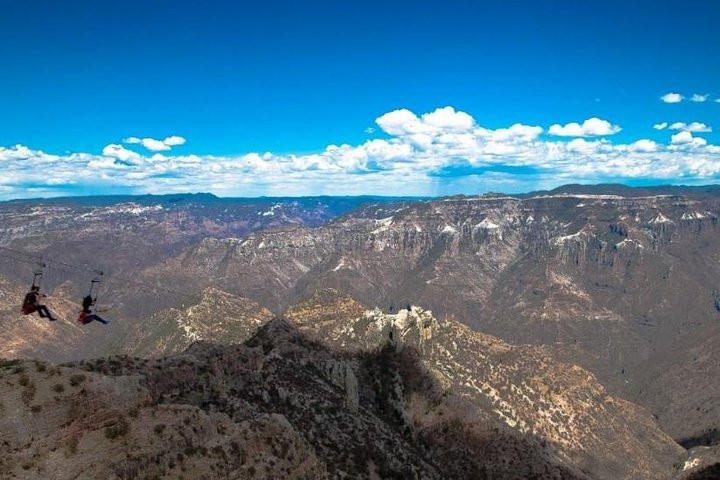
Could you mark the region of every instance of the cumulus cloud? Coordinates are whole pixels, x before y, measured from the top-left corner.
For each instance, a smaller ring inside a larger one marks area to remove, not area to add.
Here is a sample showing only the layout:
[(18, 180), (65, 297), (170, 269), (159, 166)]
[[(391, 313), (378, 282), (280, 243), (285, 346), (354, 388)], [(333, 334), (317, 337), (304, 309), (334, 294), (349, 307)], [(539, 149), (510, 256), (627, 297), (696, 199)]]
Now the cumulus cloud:
[(407, 109), (400, 109), (389, 112), (377, 118), (376, 123), (386, 134), (401, 136), (416, 135), (420, 134), (427, 135), (435, 135), (441, 133), (460, 133), (470, 131), (474, 126), (474, 119), (468, 114), (448, 106), (423, 115), (419, 117)]
[(666, 122), (660, 122), (662, 123), (655, 124), (654, 123), (653, 128), (657, 130), (662, 130), (668, 127), (668, 123)]
[(154, 152), (161, 151), (167, 151), (171, 149), (171, 147), (186, 144), (186, 138), (179, 136), (169, 136), (162, 140), (146, 137), (147, 138), (132, 137), (124, 138), (122, 143), (133, 144), (140, 144), (147, 149)]
[(164, 138), (163, 143), (168, 146), (176, 146), (183, 145), (186, 143), (186, 139), (184, 137), (178, 136), (169, 136), (169, 137)]
[(666, 103), (680, 103), (684, 98), (684, 96), (678, 93), (672, 93), (672, 92), (664, 95), (660, 97), (661, 100)]
[(103, 156), (115, 158), (122, 161), (128, 162), (132, 161), (135, 162), (141, 160), (141, 155), (133, 151), (126, 149), (121, 145), (117, 144), (109, 144), (103, 148), (102, 152)]
[(569, 129), (575, 138), (543, 137), (544, 127), (518, 123), (500, 128), (489, 128), (481, 125), (469, 114), (449, 106), (419, 115), (405, 108), (378, 116), (377, 123), (385, 138), (373, 138), (358, 144), (329, 145), (321, 151), (301, 155), (254, 152), (235, 156), (179, 155), (166, 151), (139, 153), (126, 148), (125, 143), (143, 145), (143, 138), (129, 137), (124, 144), (110, 143), (98, 154), (82, 153), (54, 155), (19, 145), (0, 149), (0, 197), (6, 198), (44, 194), (67, 194), (69, 184), (80, 193), (97, 190), (145, 193), (169, 193), (183, 191), (211, 191), (220, 195), (282, 195), (388, 193), (411, 195), (431, 195), (441, 193), (473, 193), (483, 189), (508, 190), (547, 188), (563, 183), (634, 179), (681, 179), (686, 183), (720, 180), (720, 147), (694, 136), (693, 122), (675, 130), (668, 145), (644, 138), (625, 143), (597, 137), (618, 128), (603, 120), (556, 126), (564, 133)]
[(693, 94), (691, 98), (689, 99), (693, 102), (697, 102), (699, 103), (704, 102), (707, 100), (708, 96), (707, 94)]
[(690, 131), (685, 130), (671, 136), (671, 145), (682, 145), (703, 146), (707, 144), (707, 142), (705, 139), (698, 137), (694, 137)]
[(548, 133), (552, 135), (577, 137), (598, 136), (611, 135), (622, 131), (620, 127), (605, 120), (594, 117), (586, 120), (581, 124), (574, 122), (569, 123), (565, 125), (555, 124), (550, 126)]
[(659, 150), (659, 145), (655, 142), (651, 140), (646, 139), (642, 139), (636, 141), (629, 145), (629, 150), (637, 152), (655, 152)]
[(674, 130), (678, 130), (692, 132), (712, 132), (712, 128), (705, 124), (700, 122), (692, 122), (689, 124), (682, 122), (675, 122), (669, 126), (669, 129)]

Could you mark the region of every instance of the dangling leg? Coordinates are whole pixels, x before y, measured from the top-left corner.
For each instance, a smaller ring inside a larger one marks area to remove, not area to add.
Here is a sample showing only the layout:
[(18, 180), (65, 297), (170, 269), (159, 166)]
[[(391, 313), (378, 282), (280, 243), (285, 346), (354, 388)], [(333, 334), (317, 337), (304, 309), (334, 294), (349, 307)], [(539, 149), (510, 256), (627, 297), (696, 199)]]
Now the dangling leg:
[(43, 305), (38, 305), (37, 307), (37, 311), (40, 317), (43, 318), (47, 318), (51, 321), (55, 321), (56, 320), (52, 315), (47, 306)]
[(97, 321), (103, 324), (108, 324), (109, 322), (107, 321), (95, 314), (88, 315), (87, 319), (91, 321), (93, 320)]

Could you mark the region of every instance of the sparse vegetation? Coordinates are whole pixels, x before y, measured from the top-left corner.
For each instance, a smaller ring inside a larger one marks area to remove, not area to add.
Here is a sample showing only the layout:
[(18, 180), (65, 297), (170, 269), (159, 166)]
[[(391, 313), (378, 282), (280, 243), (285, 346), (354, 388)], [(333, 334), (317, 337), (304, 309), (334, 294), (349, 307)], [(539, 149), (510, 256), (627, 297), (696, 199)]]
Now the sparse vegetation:
[(34, 382), (28, 380), (24, 385), (24, 388), (21, 394), (22, 399), (25, 404), (29, 404), (34, 398), (36, 392), (36, 388)]
[(130, 426), (124, 418), (120, 417), (116, 423), (110, 426), (106, 427), (105, 432), (104, 430), (105, 437), (112, 440), (117, 438), (122, 437), (128, 434), (130, 430)]
[(67, 456), (75, 455), (77, 453), (79, 441), (79, 437), (77, 435), (73, 435), (69, 440), (67, 444), (66, 449)]
[(12, 367), (17, 366), (20, 362), (19, 360), (15, 359), (4, 359), (0, 358), (0, 369)]
[(70, 385), (74, 387), (78, 386), (79, 385), (83, 382), (85, 381), (86, 377), (84, 374), (74, 374), (70, 376), (69, 381)]
[(63, 384), (59, 383), (58, 383), (54, 385), (53, 384), (52, 390), (57, 393), (60, 393), (64, 392), (65, 388)]

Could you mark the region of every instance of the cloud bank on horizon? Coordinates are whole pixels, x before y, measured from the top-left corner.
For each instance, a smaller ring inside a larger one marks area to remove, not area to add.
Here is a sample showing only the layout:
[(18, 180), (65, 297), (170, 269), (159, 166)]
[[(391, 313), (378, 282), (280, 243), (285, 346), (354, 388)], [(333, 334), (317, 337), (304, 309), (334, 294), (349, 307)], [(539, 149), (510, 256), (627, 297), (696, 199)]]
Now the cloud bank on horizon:
[[(176, 134), (159, 139), (131, 136), (105, 146), (100, 153), (79, 152), (56, 155), (22, 145), (0, 148), (0, 199), (107, 193), (162, 193), (206, 191), (225, 196), (347, 194), (440, 195), (494, 191), (515, 192), (549, 188), (572, 182), (591, 183), (614, 181), (629, 183), (712, 183), (720, 180), (720, 146), (711, 144), (699, 134), (712, 132), (712, 127), (702, 122), (664, 122), (649, 126), (657, 130), (668, 130), (667, 144), (641, 137), (631, 142), (615, 142), (612, 137), (623, 129), (609, 120), (593, 117), (563, 124), (545, 126), (517, 124), (494, 129), (484, 127), (470, 114), (448, 106), (419, 115), (407, 109), (393, 110), (378, 117), (376, 137), (359, 144), (328, 145), (323, 151), (307, 154), (276, 154), (269, 152), (255, 152), (234, 156), (191, 154), (173, 154), (172, 148), (186, 144), (186, 139)], [(677, 103), (687, 98), (682, 94), (671, 92), (660, 98), (667, 103)], [(689, 101), (699, 102), (707, 100), (707, 95), (694, 94)]]

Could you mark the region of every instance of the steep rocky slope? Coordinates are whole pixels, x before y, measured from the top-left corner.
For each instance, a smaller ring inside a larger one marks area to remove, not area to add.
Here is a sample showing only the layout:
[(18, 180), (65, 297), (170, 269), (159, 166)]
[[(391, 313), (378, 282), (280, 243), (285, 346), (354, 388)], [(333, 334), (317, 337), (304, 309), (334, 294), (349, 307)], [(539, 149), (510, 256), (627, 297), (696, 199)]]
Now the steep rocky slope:
[(720, 444), (720, 363), (720, 324), (683, 339), (668, 352), (657, 353), (648, 361), (645, 369), (634, 384), (631, 396), (649, 407), (657, 416), (665, 430), (685, 446)]
[[(526, 472), (534, 472), (536, 478), (579, 478), (565, 468), (551, 464), (540, 448), (508, 433), (487, 432), (488, 456), (481, 459), (457, 457), (435, 436), (424, 441), (415, 437), (394, 408), (402, 404), (402, 379), (387, 372), (397, 359), (374, 355), (358, 357), (334, 353), (307, 341), (288, 323), (276, 319), (262, 327), (247, 345), (225, 346), (195, 343), (187, 352), (154, 361), (120, 357), (83, 362), (75, 366), (55, 367), (29, 362), (5, 363), (0, 391), (3, 410), (12, 414), (0, 417), (0, 476), (14, 478), (34, 478), (52, 471), (58, 478), (263, 478), (454, 478), (447, 471), (466, 471), (473, 478), (526, 478)], [(456, 448), (468, 437), (458, 423), (437, 424), (443, 439), (455, 437)]]
[(157, 402), (141, 375), (111, 377), (89, 371), (94, 368), (59, 367), (30, 362), (5, 362), (0, 370), (0, 453), (0, 478), (33, 479), (47, 477), (59, 479), (202, 478), (274, 478), (281, 476), (309, 480), (323, 477), (327, 473), (311, 448), (282, 415), (259, 414), (245, 421), (235, 421), (226, 414), (187, 404)]
[[(372, 351), (389, 342), (398, 350), (412, 349), (432, 379), (443, 389), (442, 408), (427, 402), (427, 398), (410, 398), (411, 422), (432, 431), (439, 412), (446, 408), (462, 413), (461, 418), (468, 429), (484, 429), (495, 420), (522, 434), (545, 441), (556, 448), (557, 462), (572, 465), (596, 478), (667, 478), (683, 452), (658, 426), (647, 412), (636, 406), (608, 394), (593, 375), (576, 365), (560, 364), (544, 349), (530, 346), (511, 346), (496, 338), (474, 331), (452, 320), (438, 320), (429, 312), (416, 307), (393, 314), (385, 314), (378, 310), (364, 311), (350, 298), (336, 291), (321, 291), (305, 302), (289, 310), (286, 316), (311, 338), (342, 351)], [(632, 452), (632, 461), (626, 458), (627, 452)]]
[[(236, 311), (234, 339), (257, 329), (244, 344), (193, 343), (184, 352), (150, 360), (123, 356), (77, 362), (58, 367), (30, 361), (2, 361), (0, 373), (0, 477), (35, 478), (53, 472), (56, 478), (348, 478), (411, 478), (668, 479), (706, 471), (717, 460), (712, 451), (687, 452), (665, 435), (647, 412), (606, 392), (592, 374), (575, 365), (559, 363), (545, 347), (511, 345), (415, 306), (392, 315), (368, 309), (337, 290), (320, 290), (306, 301), (289, 309), (285, 319), (268, 320), (246, 301), (215, 291), (207, 291), (204, 298), (224, 301), (228, 311)], [(209, 315), (202, 303), (189, 309), (164, 312), (165, 321), (183, 325), (197, 313)], [(181, 347), (188, 338), (146, 337), (146, 345), (173, 350)]]
[[(172, 278), (198, 288), (213, 282), (278, 311), (319, 288), (331, 287), (346, 291), (367, 305), (380, 305), (384, 311), (395, 311), (406, 303), (426, 305), (440, 316), (450, 315), (473, 327), (511, 342), (553, 346), (560, 358), (580, 363), (598, 376), (602, 383), (621, 395), (633, 395), (651, 356), (668, 354), (681, 339), (701, 332), (720, 322), (720, 246), (719, 235), (720, 199), (712, 192), (695, 195), (691, 192), (686, 195), (623, 196), (602, 194), (562, 193), (522, 197), (461, 197), (429, 201), (371, 205), (317, 229), (297, 228), (254, 234), (242, 239), (205, 239), (174, 259), (146, 272), (149, 278)], [(719, 426), (715, 420), (704, 416), (700, 430)]]
[(183, 351), (193, 343), (201, 340), (224, 344), (242, 343), (272, 318), (272, 313), (254, 302), (240, 297), (234, 296), (213, 288), (208, 288), (201, 293), (198, 304), (179, 309), (173, 308), (160, 311), (144, 321), (133, 322), (129, 334), (120, 341), (119, 349), (125, 353), (138, 356), (160, 356)]

